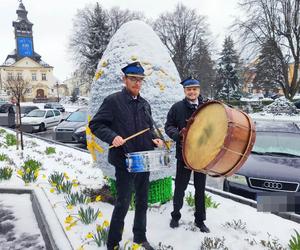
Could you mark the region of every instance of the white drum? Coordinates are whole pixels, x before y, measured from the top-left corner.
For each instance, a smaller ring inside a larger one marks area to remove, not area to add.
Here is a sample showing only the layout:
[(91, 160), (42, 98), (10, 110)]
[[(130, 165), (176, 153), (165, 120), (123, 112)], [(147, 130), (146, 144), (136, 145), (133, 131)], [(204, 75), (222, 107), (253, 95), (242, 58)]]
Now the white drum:
[(149, 150), (151, 151), (146, 151), (134, 152), (126, 154), (127, 160), (126, 158), (126, 163), (128, 171), (131, 172), (145, 172), (156, 171), (161, 170), (165, 168), (170, 168), (170, 152), (165, 150)]

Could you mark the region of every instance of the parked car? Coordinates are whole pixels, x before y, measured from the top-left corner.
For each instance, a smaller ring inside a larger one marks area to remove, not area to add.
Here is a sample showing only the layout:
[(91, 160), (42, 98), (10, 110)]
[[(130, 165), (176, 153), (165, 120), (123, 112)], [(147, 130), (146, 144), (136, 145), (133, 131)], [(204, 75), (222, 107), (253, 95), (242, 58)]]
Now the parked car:
[(72, 113), (56, 127), (54, 131), (55, 133), (55, 140), (63, 142), (74, 142), (79, 143), (86, 144), (86, 134), (85, 132), (88, 121), (87, 116), (87, 109), (83, 108)]
[(35, 130), (42, 131), (43, 131), (50, 127), (54, 126), (60, 123), (62, 119), (62, 116), (59, 110), (53, 109), (35, 109), (30, 112), (25, 116), (21, 119), (22, 123), (22, 130), (28, 132), (37, 131)]
[(297, 109), (300, 109), (300, 100), (298, 100), (294, 102), (295, 105)]
[(0, 106), (0, 126), (6, 126), (12, 128), (14, 128), (16, 124), (15, 121), (16, 106), (12, 104), (8, 103), (6, 103), (1, 105)]
[(256, 122), (257, 135), (255, 144), (251, 154), (248, 159), (239, 171), (232, 176), (225, 179), (223, 189), (226, 191), (252, 199), (256, 199), (259, 192), (287, 192), (291, 193), (296, 192), (300, 192), (300, 124), (289, 122), (290, 123), (270, 121), (272, 122)]
[(21, 117), (23, 117), (27, 115), (27, 114), (33, 110), (38, 109), (40, 109), (36, 106), (21, 106)]
[(56, 109), (60, 111), (61, 112), (65, 112), (65, 108), (63, 107), (64, 106), (58, 103), (47, 103), (44, 105), (44, 109)]

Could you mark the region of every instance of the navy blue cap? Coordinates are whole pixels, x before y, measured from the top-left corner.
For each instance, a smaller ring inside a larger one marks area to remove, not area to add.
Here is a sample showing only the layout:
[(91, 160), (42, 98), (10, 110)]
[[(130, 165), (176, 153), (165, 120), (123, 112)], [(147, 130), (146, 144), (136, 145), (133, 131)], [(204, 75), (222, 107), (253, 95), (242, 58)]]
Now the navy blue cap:
[(144, 77), (145, 77), (144, 73), (144, 69), (143, 68), (139, 62), (136, 62), (129, 64), (123, 68), (121, 69), (123, 73), (127, 76)]
[(200, 81), (197, 80), (192, 77), (190, 77), (186, 79), (179, 83), (183, 85), (183, 87), (195, 87), (193, 86), (198, 87), (200, 87)]

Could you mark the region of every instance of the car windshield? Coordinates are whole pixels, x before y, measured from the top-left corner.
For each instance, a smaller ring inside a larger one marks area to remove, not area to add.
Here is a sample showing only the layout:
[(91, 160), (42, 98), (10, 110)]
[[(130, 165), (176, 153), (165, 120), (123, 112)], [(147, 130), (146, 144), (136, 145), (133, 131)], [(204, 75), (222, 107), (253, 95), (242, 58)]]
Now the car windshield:
[(77, 112), (73, 112), (66, 120), (66, 121), (73, 122), (83, 122), (87, 121), (87, 112), (85, 111), (75, 111)]
[(266, 154), (271, 153), (276, 154), (288, 154), (293, 155), (300, 156), (300, 133), (284, 132), (265, 132), (267, 131), (261, 132), (257, 131), (256, 138), (256, 139), (253, 150), (252, 151), (259, 153)]
[(44, 117), (46, 111), (40, 110), (34, 110), (30, 112), (29, 112), (26, 117)]

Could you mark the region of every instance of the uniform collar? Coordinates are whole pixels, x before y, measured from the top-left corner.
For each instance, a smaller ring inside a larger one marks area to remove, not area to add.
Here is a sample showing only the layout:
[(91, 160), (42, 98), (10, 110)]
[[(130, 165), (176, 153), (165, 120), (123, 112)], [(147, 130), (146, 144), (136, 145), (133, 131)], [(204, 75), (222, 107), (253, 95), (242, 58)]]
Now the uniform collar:
[(126, 96), (126, 100), (129, 102), (137, 100), (135, 101), (141, 101), (140, 93), (135, 99), (132, 95), (131, 95), (125, 87), (122, 89), (122, 93)]

